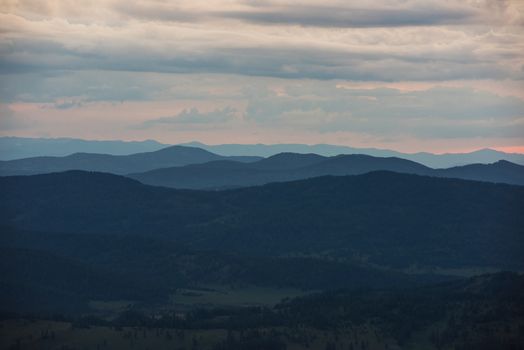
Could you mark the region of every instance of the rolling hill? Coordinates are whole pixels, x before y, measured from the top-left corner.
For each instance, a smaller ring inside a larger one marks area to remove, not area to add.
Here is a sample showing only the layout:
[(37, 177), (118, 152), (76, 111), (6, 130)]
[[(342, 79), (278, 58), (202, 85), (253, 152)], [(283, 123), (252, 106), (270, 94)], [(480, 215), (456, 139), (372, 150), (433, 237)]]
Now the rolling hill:
[(41, 157), (27, 158), (0, 162), (0, 175), (4, 176), (9, 175), (27, 175), (74, 170), (81, 170), (107, 172), (115, 174), (123, 174), (135, 172), (141, 172), (159, 168), (185, 165), (227, 159), (242, 162), (248, 162), (259, 160), (259, 157), (223, 157), (198, 148), (181, 146), (171, 146), (157, 151), (124, 155), (95, 154), (91, 153), (77, 153), (62, 157)]
[(524, 219), (521, 214), (524, 203), (524, 187), (418, 176), (386, 172), (376, 172), (358, 176), (325, 177), (219, 192), (176, 190), (148, 186), (127, 178), (108, 174), (74, 171), (70, 172), (22, 177), (4, 177), (0, 179), (0, 198), (1, 224), (31, 230), (92, 234), (99, 233), (146, 235), (171, 240), (188, 249), (211, 250), (251, 255), (278, 256), (293, 254), (308, 256), (319, 254), (386, 266), (407, 267), (412, 265), (453, 268), (470, 266), (499, 267), (524, 266), (521, 252), (524, 247)]
[(455, 278), (457, 274), (466, 275), (502, 269), (517, 270), (524, 268), (524, 219), (521, 214), (524, 203), (524, 187), (384, 172), (374, 172), (357, 176), (325, 177), (224, 191), (177, 190), (146, 185), (129, 178), (105, 173), (69, 171), (44, 175), (0, 177), (0, 247), (3, 279), (0, 284), (1, 310), (87, 312), (91, 300), (129, 300), (149, 306), (165, 302), (177, 288), (201, 288), (208, 285), (282, 287), (309, 290), (408, 287)]
[(127, 175), (146, 184), (176, 188), (195, 189), (220, 189), (260, 185), (272, 182), (282, 182), (328, 175), (357, 175), (379, 170), (392, 171), (402, 173), (442, 177), (458, 178), (481, 181), (494, 182), (524, 185), (524, 167), (503, 160), (493, 164), (476, 164), (446, 169), (432, 169), (415, 162), (395, 157), (383, 158), (364, 155), (342, 155), (331, 157), (325, 157), (314, 154), (281, 153), (274, 156), (250, 163), (242, 163), (230, 161), (218, 161), (201, 164), (152, 170), (147, 172)]

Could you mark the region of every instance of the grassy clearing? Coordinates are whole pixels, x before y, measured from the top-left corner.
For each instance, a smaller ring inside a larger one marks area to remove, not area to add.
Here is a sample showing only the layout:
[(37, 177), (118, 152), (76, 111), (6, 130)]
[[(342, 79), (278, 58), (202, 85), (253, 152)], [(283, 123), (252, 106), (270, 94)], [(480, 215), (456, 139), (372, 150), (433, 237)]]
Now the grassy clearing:
[(207, 286), (206, 288), (198, 289), (179, 289), (176, 293), (172, 295), (170, 301), (173, 306), (180, 308), (209, 307), (209, 306), (218, 307), (253, 306), (273, 306), (285, 298), (291, 298), (304, 295), (311, 292), (306, 292), (298, 289), (284, 288), (248, 287), (236, 288), (230, 288), (222, 286)]

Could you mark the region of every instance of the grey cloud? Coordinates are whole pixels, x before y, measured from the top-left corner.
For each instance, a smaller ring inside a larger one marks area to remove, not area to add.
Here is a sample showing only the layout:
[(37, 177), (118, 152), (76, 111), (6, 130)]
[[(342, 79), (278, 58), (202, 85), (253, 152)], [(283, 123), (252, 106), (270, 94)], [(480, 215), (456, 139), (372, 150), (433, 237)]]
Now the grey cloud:
[(8, 131), (24, 129), (34, 126), (24, 119), (17, 116), (15, 112), (8, 106), (0, 103), (0, 131)]
[(417, 52), (415, 48), (412, 53), (393, 53), (353, 49), (327, 49), (315, 46), (290, 48), (277, 44), (271, 47), (217, 48), (203, 48), (197, 52), (186, 51), (174, 47), (172, 52), (155, 54), (146, 52), (139, 47), (107, 52), (102, 48), (97, 55), (81, 55), (64, 47), (58, 51), (52, 48), (47, 52), (36, 51), (33, 55), (39, 55), (39, 60), (34, 60), (34, 56), (28, 56), (27, 52), (33, 52), (33, 45), (21, 42), (18, 50), (0, 57), (0, 73), (7, 74), (14, 72), (34, 72), (54, 70), (90, 70), (94, 69), (114, 71), (177, 73), (219, 73), (288, 78), (341, 79), (368, 81), (391, 81), (412, 80), (416, 81), (462, 79), (500, 79), (504, 78), (517, 79), (524, 77), (524, 71), (513, 72), (510, 67), (500, 65), (496, 62), (488, 62), (466, 50), (459, 52)]
[(215, 110), (208, 112), (201, 112), (196, 108), (187, 109), (182, 111), (174, 116), (160, 118), (148, 120), (140, 124), (139, 128), (148, 128), (160, 125), (181, 124), (211, 124), (224, 123), (235, 119), (237, 112), (235, 108), (229, 106), (224, 108)]
[(464, 23), (474, 20), (478, 13), (470, 9), (462, 8), (442, 8), (436, 7), (419, 9), (415, 8), (399, 9), (368, 9), (344, 7), (310, 6), (279, 6), (273, 8), (251, 11), (222, 12), (222, 16), (239, 19), (250, 22), (265, 24), (281, 24), (324, 27), (359, 28), (382, 27), (425, 26)]
[[(196, 22), (177, 26), (173, 23), (141, 22), (131, 21), (89, 25), (78, 25), (58, 20), (42, 21), (9, 18), (1, 27), (10, 29), (0, 43), (0, 101), (46, 102), (67, 101), (77, 97), (83, 102), (98, 101), (199, 99), (206, 100), (213, 99), (200, 79), (214, 75), (282, 78), (290, 80), (312, 79), (321, 81), (342, 80), (384, 82), (407, 81), (432, 81), (489, 79), (523, 81), (521, 30), (515, 27), (492, 31), (488, 22), (474, 29), (461, 27), (372, 29), (280, 28), (253, 27), (237, 23), (233, 30), (211, 21), (199, 23), (210, 14), (194, 13), (171, 3), (160, 2), (120, 2), (115, 9), (130, 16), (154, 19), (158, 16), (179, 16), (172, 20)], [(342, 19), (374, 21), (377, 26), (381, 20), (398, 21), (398, 26), (421, 19), (435, 24), (462, 19), (472, 20), (480, 12), (486, 12), (488, 1), (476, 7), (447, 2), (415, 2), (407, 1), (376, 3), (367, 10), (350, 10), (349, 5), (303, 6), (292, 9), (274, 2), (250, 1), (242, 13), (272, 14), (301, 18), (338, 16)], [(263, 88), (245, 88), (243, 94), (269, 98)], [(198, 74), (198, 81), (186, 79), (181, 85), (177, 77)], [(508, 4), (503, 4), (489, 11), (496, 14), (504, 11)], [(449, 104), (454, 96), (447, 96), (438, 103)], [(498, 106), (485, 106), (485, 113), (492, 113)], [(358, 111), (358, 103), (354, 103), (351, 110)], [(63, 103), (56, 108), (74, 107)], [(393, 96), (392, 100), (401, 100), (404, 96)], [(161, 75), (163, 79), (151, 78), (154, 74)], [(419, 11), (429, 15), (415, 16)], [(221, 14), (217, 7), (213, 15)], [(406, 113), (405, 109), (399, 108), (399, 113)], [(317, 97), (323, 92), (315, 91)]]
[[(523, 79), (521, 31), (515, 27), (494, 31), (488, 19), (473, 28), (442, 25), (448, 21), (472, 19), (487, 13), (487, 6), (467, 6), (467, 3), (395, 1), (385, 1), (381, 4), (353, 9), (344, 4), (319, 6), (305, 5), (294, 8), (287, 5), (260, 2), (242, 7), (228, 14), (217, 7), (212, 11), (201, 11), (168, 2), (120, 2), (112, 9), (125, 16), (150, 19), (149, 21), (123, 21), (119, 18), (96, 25), (71, 23), (66, 20), (39, 21), (21, 16), (7, 16), (0, 29), (9, 29), (0, 45), (0, 71), (3, 75), (33, 72), (98, 70), (111, 71), (174, 73), (209, 73), (275, 77), (293, 79), (340, 79), (370, 81), (417, 81), (461, 79)], [(209, 18), (213, 16), (232, 16), (235, 15), (263, 16), (267, 22), (285, 20), (282, 16), (318, 23), (315, 28), (292, 28), (251, 26), (235, 22), (230, 28)], [(350, 21), (349, 25), (366, 28), (341, 30), (324, 28), (344, 20)], [(405, 25), (424, 24), (440, 24), (440, 27), (404, 28)], [(174, 16), (173, 21), (189, 21), (182, 25), (175, 23), (163, 23), (163, 17)], [(367, 28), (365, 22), (369, 22), (369, 26), (390, 26), (392, 30)], [(494, 14), (504, 11), (502, 10), (492, 9)]]
[(481, 18), (483, 8), (467, 6), (458, 2), (454, 4), (439, 2), (411, 2), (401, 1), (376, 3), (366, 8), (350, 3), (332, 5), (328, 3), (323, 5), (291, 4), (272, 2), (244, 2), (247, 8), (232, 10), (208, 10), (187, 8), (171, 3), (158, 2), (154, 3), (132, 2), (116, 2), (114, 9), (120, 13), (143, 20), (182, 22), (196, 22), (217, 19), (233, 19), (252, 23), (270, 25), (293, 25), (334, 28), (363, 28), (386, 27), (425, 26), (449, 24), (467, 24)]
[(246, 112), (246, 118), (264, 125), (278, 125), (288, 127), (310, 129), (322, 132), (346, 131), (361, 132), (374, 135), (402, 135), (409, 134), (419, 137), (429, 138), (514, 137), (523, 131), (524, 101), (511, 97), (503, 97), (485, 92), (478, 92), (471, 89), (453, 88), (436, 88), (423, 91), (404, 92), (393, 89), (362, 90), (325, 88), (319, 86), (317, 91), (324, 90), (316, 95), (310, 89), (302, 96), (296, 88), (292, 95), (250, 100)]
[[(96, 101), (114, 101), (145, 100), (152, 99), (159, 90), (165, 89), (170, 85), (165, 81), (151, 81), (140, 75), (135, 76), (123, 73), (104, 71), (83, 71), (41, 70), (34, 72), (27, 72), (20, 74), (6, 74), (0, 75), (0, 100), (4, 102), (22, 101), (26, 102), (55, 103), (54, 107), (63, 109), (69, 107), (80, 106), (80, 104)], [(52, 102), (58, 100), (63, 102)]]
[(85, 104), (81, 101), (76, 101), (70, 100), (68, 101), (56, 102), (53, 104), (53, 108), (64, 110), (82, 107)]
[(426, 121), (411, 125), (412, 132), (422, 138), (462, 139), (467, 138), (490, 138), (521, 139), (524, 134), (524, 119), (518, 119), (514, 121), (494, 121), (491, 123), (480, 122), (472, 123), (447, 123), (434, 123)]
[(193, 22), (198, 21), (204, 17), (208, 17), (203, 12), (188, 11), (175, 4), (165, 3), (160, 2), (154, 3), (149, 2), (147, 3), (124, 1), (115, 2), (114, 9), (115, 10), (130, 17), (147, 20), (167, 21), (188, 22)]

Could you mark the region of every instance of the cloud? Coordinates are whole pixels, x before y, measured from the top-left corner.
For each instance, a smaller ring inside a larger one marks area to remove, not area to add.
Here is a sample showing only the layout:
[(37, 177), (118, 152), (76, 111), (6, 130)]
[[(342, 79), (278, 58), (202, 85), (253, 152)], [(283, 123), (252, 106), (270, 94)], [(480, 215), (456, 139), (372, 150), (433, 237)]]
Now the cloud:
[(370, 9), (346, 7), (322, 6), (296, 6), (287, 5), (283, 6), (276, 6), (266, 9), (255, 11), (238, 11), (221, 13), (226, 17), (241, 19), (245, 21), (271, 25), (272, 24), (300, 25), (302, 26), (350, 28), (391, 27), (418, 26), (427, 26), (463, 23), (473, 21), (478, 14), (475, 10), (463, 7), (455, 8), (430, 7), (420, 8), (384, 8)]
[(16, 115), (15, 111), (9, 107), (9, 105), (4, 104), (0, 104), (0, 131), (12, 131), (17, 130), (26, 129), (32, 126), (34, 126), (26, 120), (26, 119)]
[(65, 110), (82, 107), (84, 104), (84, 102), (80, 100), (65, 100), (63, 101), (58, 101), (53, 104), (53, 108), (59, 109), (61, 110)]
[(229, 106), (221, 109), (217, 109), (207, 112), (200, 112), (197, 108), (185, 109), (174, 116), (160, 118), (148, 120), (140, 124), (138, 128), (148, 128), (157, 126), (179, 124), (219, 124), (228, 122), (234, 120), (239, 111)]
[(288, 90), (282, 95), (250, 100), (246, 110), (246, 118), (262, 125), (313, 130), (325, 133), (348, 131), (378, 136), (392, 135), (431, 138), (516, 137), (524, 133), (524, 101), (514, 97), (503, 97), (491, 93), (464, 88), (435, 88), (419, 91), (406, 92), (395, 89), (345, 89), (323, 86), (316, 89), (297, 87)]
[(488, 5), (492, 2), (384, 1), (370, 4), (332, 1), (323, 4), (312, 2), (292, 7), (289, 2), (219, 2), (187, 4), (182, 2), (96, 2), (83, 8), (56, 2), (46, 7), (22, 1), (25, 5), (0, 15), (0, 29), (3, 34), (0, 43), (0, 72), (4, 74), (35, 72), (98, 70), (109, 71), (173, 73), (203, 73), (277, 77), (289, 79), (341, 79), (367, 81), (436, 81), (454, 79), (524, 79), (524, 60), (523, 27), (514, 24), (522, 21), (520, 12), (514, 3), (499, 2), (500, 6)]
[(199, 21), (209, 16), (206, 11), (188, 10), (175, 2), (153, 2), (135, 1), (131, 2), (127, 1), (120, 1), (115, 3), (113, 9), (120, 13), (136, 19), (161, 21), (192, 22)]
[(81, 71), (50, 71), (28, 72), (17, 74), (0, 74), (0, 100), (4, 102), (22, 101), (27, 102), (56, 103), (55, 107), (63, 108), (68, 106), (67, 101), (76, 103), (77, 108), (82, 103), (97, 101), (121, 101), (153, 99), (156, 94), (169, 88), (174, 80), (166, 77), (162, 79), (146, 74), (128, 74), (124, 72), (79, 70)]
[[(13, 127), (24, 118), (41, 121), (41, 126), (27, 125), (28, 129), (50, 133), (84, 132), (110, 134), (108, 126), (148, 138), (158, 135), (205, 135), (212, 138), (222, 123), (246, 140), (251, 135), (276, 134), (283, 142), (300, 131), (313, 138), (345, 133), (355, 136), (402, 139), (405, 135), (422, 140), (461, 138), (482, 138), (515, 139), (522, 130), (524, 78), (524, 3), (520, 1), (467, 0), (459, 1), (422, 0), (323, 0), (304, 0), (299, 6), (292, 0), (125, 1), (121, 0), (7, 0), (0, 3), (0, 102), (20, 108), (4, 125)], [(420, 87), (409, 90), (406, 85)]]
[(512, 20), (512, 4), (507, 1), (459, 1), (451, 2), (424, 0), (386, 0), (370, 2), (366, 1), (304, 1), (299, 5), (293, 1), (278, 0), (280, 1), (213, 1), (184, 3), (180, 2), (120, 1), (114, 4), (113, 9), (117, 12), (136, 19), (152, 21), (185, 22), (192, 23), (205, 21), (210, 22), (224, 20), (240, 20), (247, 23), (269, 25), (294, 25), (314, 27), (343, 28), (402, 27), (411, 26), (430, 26), (452, 24), (475, 24), (483, 22), (498, 23)]

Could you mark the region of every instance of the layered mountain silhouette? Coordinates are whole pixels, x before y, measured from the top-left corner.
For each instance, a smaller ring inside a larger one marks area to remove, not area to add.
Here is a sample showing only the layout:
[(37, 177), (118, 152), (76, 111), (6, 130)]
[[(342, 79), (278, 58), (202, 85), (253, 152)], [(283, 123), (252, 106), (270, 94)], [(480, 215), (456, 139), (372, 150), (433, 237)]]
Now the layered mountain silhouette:
[[(325, 156), (334, 156), (342, 154), (361, 154), (379, 157), (396, 157), (411, 160), (433, 168), (445, 168), (476, 163), (485, 164), (493, 163), (503, 159), (517, 164), (524, 165), (524, 154), (502, 152), (491, 149), (483, 149), (467, 153), (434, 154), (425, 152), (413, 153), (404, 153), (392, 150), (371, 148), (358, 148), (345, 146), (325, 144), (310, 145), (300, 144), (236, 144), (208, 145), (198, 142), (191, 142), (180, 145), (203, 149), (224, 156), (248, 156), (269, 157), (281, 153), (300, 153), (304, 154), (313, 153)], [(116, 140), (110, 141), (86, 140), (70, 138), (40, 138), (0, 137), (0, 160), (11, 160), (31, 157), (50, 156), (65, 156), (75, 153), (90, 153), (120, 155), (128, 155), (136, 153), (153, 152), (171, 146), (153, 140), (139, 141), (120, 141)]]
[(445, 168), (470, 164), (475, 163), (487, 164), (496, 162), (500, 160), (506, 160), (517, 164), (524, 165), (524, 154), (514, 153), (507, 153), (491, 149), (482, 149), (466, 153), (453, 153), (435, 154), (426, 152), (410, 153), (404, 153), (392, 150), (372, 148), (358, 148), (345, 146), (325, 144), (308, 145), (302, 144), (234, 144), (208, 145), (198, 142), (189, 142), (181, 145), (184, 145), (201, 148), (216, 153), (224, 155), (250, 155), (268, 157), (281, 153), (300, 153), (304, 154), (313, 153), (325, 156), (334, 156), (342, 154), (360, 154), (369, 155), (377, 157), (397, 157), (414, 161), (433, 168)]
[(43, 173), (56, 172), (70, 170), (81, 170), (107, 172), (115, 174), (124, 174), (134, 172), (141, 172), (159, 168), (185, 165), (227, 159), (242, 162), (248, 162), (259, 160), (259, 157), (239, 156), (241, 157), (224, 157), (198, 148), (181, 146), (171, 146), (157, 151), (151, 152), (138, 153), (129, 155), (116, 155), (85, 153), (77, 153), (62, 157), (41, 157), (27, 158), (0, 162), (0, 175), (4, 176), (9, 175), (29, 175)]
[(117, 155), (86, 153), (77, 153), (62, 157), (41, 157), (27, 158), (8, 161), (0, 161), (0, 176), (30, 175), (71, 170), (97, 171), (129, 176), (142, 182), (151, 185), (190, 189), (220, 189), (242, 187), (309, 178), (327, 175), (356, 175), (379, 170), (431, 176), (460, 178), (474, 180), (524, 185), (524, 166), (502, 161), (491, 164), (475, 164), (445, 169), (433, 169), (412, 161), (396, 157), (377, 157), (356, 154), (327, 157), (315, 154), (282, 153), (266, 158), (250, 156), (221, 156), (199, 148), (182, 146), (171, 146), (157, 151), (123, 155)]
[(75, 153), (92, 153), (118, 155), (128, 155), (136, 153), (151, 152), (170, 146), (153, 140), (137, 141), (106, 140), (102, 141), (98, 140), (87, 140), (71, 138), (36, 138), (14, 137), (0, 137), (0, 160), (9, 160), (34, 157), (47, 156), (66, 156)]
[(201, 164), (152, 170), (147, 172), (128, 175), (146, 184), (176, 188), (197, 189), (220, 189), (260, 185), (272, 182), (279, 182), (310, 178), (328, 175), (356, 175), (381, 170), (412, 174), (443, 177), (459, 178), (473, 180), (524, 185), (524, 167), (503, 160), (493, 164), (476, 164), (446, 169), (432, 169), (415, 162), (395, 157), (383, 158), (364, 155), (342, 155), (331, 157), (325, 157), (314, 154), (283, 153), (251, 163), (242, 163), (230, 161), (218, 161)]
[(440, 176), (482, 181), (507, 183), (512, 184), (524, 185), (524, 166), (512, 163), (504, 160), (500, 160), (492, 164), (473, 164), (445, 169), (437, 169), (432, 173), (436, 176)]

